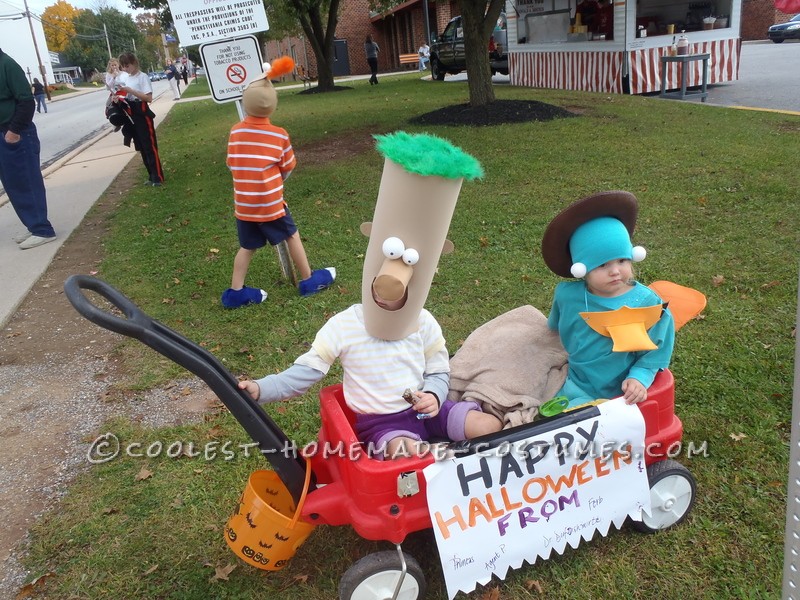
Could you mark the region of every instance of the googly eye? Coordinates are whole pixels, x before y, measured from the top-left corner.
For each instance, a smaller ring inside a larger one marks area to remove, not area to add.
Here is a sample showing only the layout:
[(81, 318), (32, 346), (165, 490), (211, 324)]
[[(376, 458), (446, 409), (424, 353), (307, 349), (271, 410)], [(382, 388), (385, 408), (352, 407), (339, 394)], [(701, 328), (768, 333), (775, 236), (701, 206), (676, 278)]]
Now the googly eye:
[(382, 249), (384, 256), (389, 259), (397, 259), (402, 257), (405, 251), (405, 247), (402, 241), (396, 237), (389, 237), (383, 242)]
[(405, 264), (412, 266), (416, 264), (419, 260), (419, 255), (418, 251), (412, 248), (410, 248), (405, 250), (402, 256), (402, 259)]

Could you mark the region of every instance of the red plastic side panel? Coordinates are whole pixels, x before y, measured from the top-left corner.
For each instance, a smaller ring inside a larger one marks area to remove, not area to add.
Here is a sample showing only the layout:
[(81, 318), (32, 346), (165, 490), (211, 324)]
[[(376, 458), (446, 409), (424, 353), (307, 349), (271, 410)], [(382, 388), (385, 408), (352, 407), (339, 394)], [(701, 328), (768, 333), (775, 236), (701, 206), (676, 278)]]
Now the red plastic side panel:
[[(353, 430), (354, 416), (345, 403), (341, 384), (324, 388), (320, 393), (321, 421), (317, 450), (312, 459), (312, 468), (320, 487), (308, 495), (302, 512), (304, 519), (314, 524), (351, 525), (362, 538), (370, 540), (386, 540), (400, 544), (409, 533), (432, 527), (427, 507), (426, 484), (421, 470), (433, 462), (433, 457), (400, 459), (383, 461), (368, 457)], [(648, 400), (638, 405), (645, 419), (646, 465), (665, 459), (671, 445), (682, 440), (682, 424), (674, 412), (674, 380), (670, 370), (665, 370), (658, 374), (648, 392)], [(398, 497), (398, 480), (403, 473), (415, 473), (420, 491), (412, 496)]]
[[(387, 540), (398, 544), (411, 532), (429, 528), (431, 524), (427, 506), (426, 487), (422, 469), (433, 462), (433, 457), (399, 459), (384, 461), (368, 457), (353, 430), (354, 417), (344, 402), (341, 384), (322, 389), (320, 396), (322, 425), (320, 430), (318, 451), (312, 459), (312, 467), (319, 483), (334, 482), (309, 494), (303, 509), (303, 515), (309, 522), (335, 525), (350, 524), (363, 538), (371, 540)], [(400, 474), (415, 472), (420, 491), (413, 496), (399, 497), (397, 491)]]

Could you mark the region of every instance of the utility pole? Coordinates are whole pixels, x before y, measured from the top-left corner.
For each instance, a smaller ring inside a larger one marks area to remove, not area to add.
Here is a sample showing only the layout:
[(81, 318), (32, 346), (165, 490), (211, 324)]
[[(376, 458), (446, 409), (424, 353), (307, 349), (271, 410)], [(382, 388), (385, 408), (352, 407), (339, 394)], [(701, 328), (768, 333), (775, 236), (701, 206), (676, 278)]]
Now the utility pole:
[(104, 30), (107, 47), (110, 61), (112, 58), (113, 60), (112, 52), (111, 54), (111, 49), (108, 35), (107, 30), (105, 23), (103, 23)]
[(48, 101), (52, 99), (47, 81), (46, 70), (42, 62), (37, 43), (30, 12), (28, 8), (27, 0), (24, 0), (25, 10), (28, 20), (30, 29), (39, 67), (40, 73), (43, 79), (43, 84)]

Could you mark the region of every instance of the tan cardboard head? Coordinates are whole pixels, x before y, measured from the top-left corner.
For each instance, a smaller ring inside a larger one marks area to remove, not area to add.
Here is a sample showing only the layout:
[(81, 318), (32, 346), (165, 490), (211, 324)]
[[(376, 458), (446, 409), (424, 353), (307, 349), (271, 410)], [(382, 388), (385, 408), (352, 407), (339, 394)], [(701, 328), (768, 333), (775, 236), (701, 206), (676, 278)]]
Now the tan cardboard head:
[(424, 306), (441, 254), (452, 251), (453, 246), (446, 236), (464, 178), (480, 177), (483, 173), (477, 160), (442, 139), (427, 135), (414, 135), (399, 132), (386, 136), (377, 136), (379, 149), (385, 156), (384, 168), (372, 223), (362, 224), (362, 233), (370, 237), (362, 273), (362, 302), (366, 328), (369, 334), (380, 339), (395, 340), (405, 338), (416, 330), (420, 312)]
[(276, 109), (278, 101), (277, 93), (270, 80), (272, 78), (276, 78), (291, 72), (294, 68), (294, 62), (288, 55), (277, 59), (271, 65), (265, 62), (265, 72), (251, 81), (242, 94), (242, 106), (244, 111), (248, 116), (259, 117), (270, 117)]

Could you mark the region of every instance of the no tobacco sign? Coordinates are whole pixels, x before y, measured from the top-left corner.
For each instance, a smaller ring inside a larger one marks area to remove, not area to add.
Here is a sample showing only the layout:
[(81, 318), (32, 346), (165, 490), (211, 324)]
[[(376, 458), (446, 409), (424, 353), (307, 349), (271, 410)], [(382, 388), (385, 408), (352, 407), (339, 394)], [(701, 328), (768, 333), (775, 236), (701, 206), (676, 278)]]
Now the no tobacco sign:
[(224, 103), (240, 99), (244, 90), (251, 80), (263, 73), (262, 62), (258, 42), (254, 36), (246, 36), (238, 39), (205, 44), (200, 47), (200, 51), (207, 76), (212, 97), (218, 103)]

